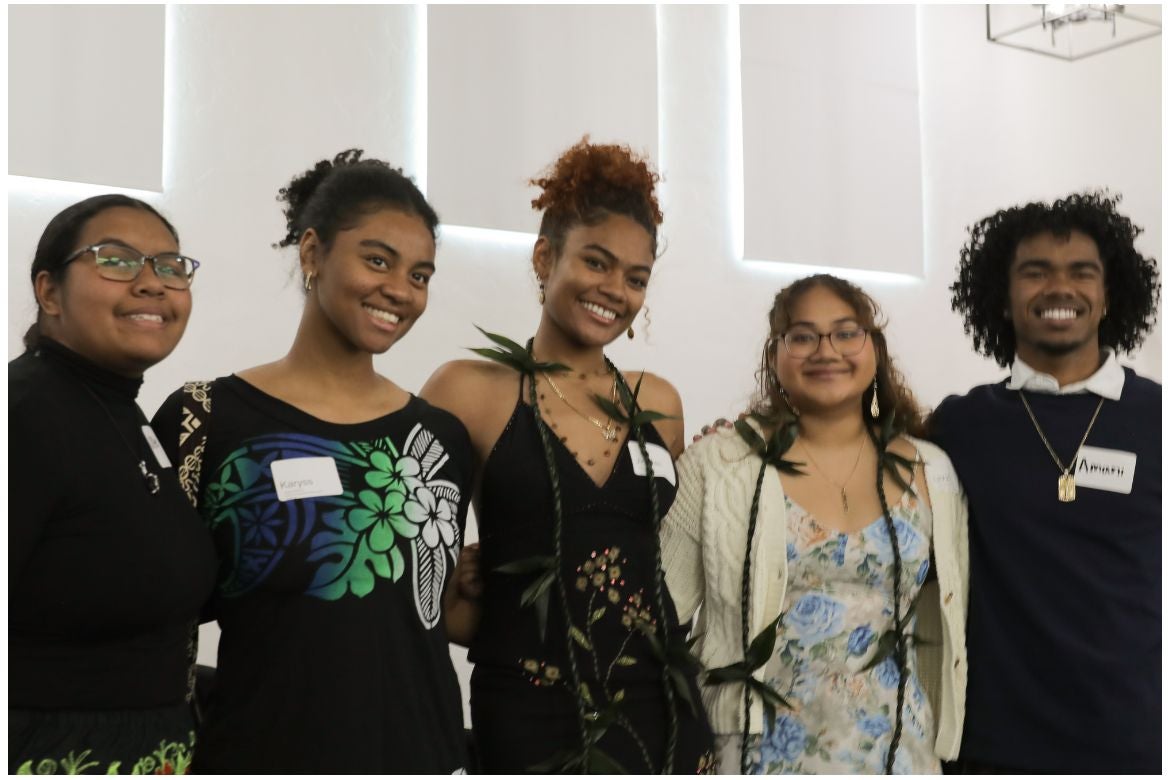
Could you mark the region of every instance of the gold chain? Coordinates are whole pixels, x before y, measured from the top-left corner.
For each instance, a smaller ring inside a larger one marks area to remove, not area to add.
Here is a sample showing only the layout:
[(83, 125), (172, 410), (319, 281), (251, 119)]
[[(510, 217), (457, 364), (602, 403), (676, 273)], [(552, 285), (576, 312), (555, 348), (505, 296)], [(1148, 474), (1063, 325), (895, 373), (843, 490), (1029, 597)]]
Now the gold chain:
[(1103, 405), (1105, 398), (1101, 397), (1092, 417), (1068, 467), (1063, 464), (1045, 435), (1026, 398), (1022, 391), (1018, 391), (1027, 413), (1050, 455), (1062, 473), (1058, 481), (1058, 500), (1065, 502), (1075, 501), (1075, 478), (1068, 472), (1075, 464), (1076, 453), (1083, 447)]
[(826, 471), (817, 464), (805, 442), (801, 439), (801, 445), (805, 452), (808, 456), (810, 461), (822, 476), (828, 482), (839, 490), (844, 512), (848, 517), (849, 509), (847, 496), (845, 487), (848, 483), (857, 469), (867, 436), (862, 436), (853, 466), (843, 483), (839, 484), (830, 479)]
[[(543, 377), (563, 403), (574, 412), (600, 429), (603, 437), (607, 441), (617, 441), (617, 432), (612, 420), (609, 416), (604, 424), (598, 419), (582, 412), (575, 407), (565, 396), (547, 372), (542, 372)], [(611, 400), (616, 406), (617, 400), (617, 377), (615, 372)]]

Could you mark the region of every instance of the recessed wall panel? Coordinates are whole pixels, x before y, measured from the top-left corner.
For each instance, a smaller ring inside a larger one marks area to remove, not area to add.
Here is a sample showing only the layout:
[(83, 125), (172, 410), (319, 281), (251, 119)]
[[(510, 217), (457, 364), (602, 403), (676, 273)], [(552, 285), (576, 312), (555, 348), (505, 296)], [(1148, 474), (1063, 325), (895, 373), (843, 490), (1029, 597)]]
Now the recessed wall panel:
[(923, 266), (923, 216), (915, 16), (914, 6), (752, 6), (740, 8), (743, 124), (745, 257), (755, 259), (921, 275)]
[(627, 142), (636, 150), (657, 158), (657, 81), (655, 11), (654, 6), (429, 6), (428, 13), (428, 194), (445, 223), (534, 233), (540, 221), (529, 205), (537, 191), (525, 184), (563, 150), (588, 133), (595, 142)]
[(162, 189), (165, 11), (163, 5), (14, 5), (9, 7), (9, 174), (158, 191)]

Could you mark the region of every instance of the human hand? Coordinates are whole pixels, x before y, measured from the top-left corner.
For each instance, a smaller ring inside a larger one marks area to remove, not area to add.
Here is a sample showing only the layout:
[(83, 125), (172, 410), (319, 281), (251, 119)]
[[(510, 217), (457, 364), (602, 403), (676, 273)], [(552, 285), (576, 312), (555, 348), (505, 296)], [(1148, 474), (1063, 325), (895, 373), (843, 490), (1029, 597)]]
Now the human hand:
[(470, 600), (476, 600), (482, 595), (483, 583), (480, 568), (480, 547), (479, 542), (465, 545), (461, 551), (455, 569), (454, 576), (459, 597)]
[[(693, 436), (692, 443), (698, 442), (704, 437), (714, 433), (720, 428), (733, 428), (733, 423), (724, 418), (719, 418), (709, 425), (704, 425), (701, 429), (701, 433)], [(746, 416), (742, 414), (738, 417), (742, 419)]]

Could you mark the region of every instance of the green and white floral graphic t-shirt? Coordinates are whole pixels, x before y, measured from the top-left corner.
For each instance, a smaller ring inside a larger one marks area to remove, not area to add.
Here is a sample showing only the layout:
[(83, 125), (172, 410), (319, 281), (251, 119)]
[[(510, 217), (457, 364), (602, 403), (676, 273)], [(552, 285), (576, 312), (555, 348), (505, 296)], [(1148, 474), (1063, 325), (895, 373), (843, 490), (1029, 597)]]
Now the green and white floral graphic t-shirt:
[[(457, 419), (413, 396), (402, 410), (369, 422), (342, 425), (320, 421), (233, 376), (217, 380), (211, 387), (211, 414), (200, 482), (200, 511), (212, 532), (221, 564), (212, 611), (221, 628), (216, 691), (205, 730), (200, 735), (195, 771), (286, 773), (450, 773), (466, 766), (460, 693), (441, 619), (441, 598), (460, 550), (473, 473), (472, 449), (465, 429)], [(174, 393), (155, 417), (156, 431), (173, 453), (185, 424), (182, 393)]]

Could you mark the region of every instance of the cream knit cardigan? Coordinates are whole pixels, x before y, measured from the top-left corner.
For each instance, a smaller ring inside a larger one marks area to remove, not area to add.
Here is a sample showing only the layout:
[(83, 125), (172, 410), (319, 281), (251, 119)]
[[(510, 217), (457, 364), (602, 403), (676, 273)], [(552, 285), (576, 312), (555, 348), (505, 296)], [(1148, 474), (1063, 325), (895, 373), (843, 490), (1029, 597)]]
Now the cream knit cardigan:
[[(693, 633), (699, 636), (694, 651), (707, 670), (741, 661), (741, 589), (748, 517), (761, 461), (733, 430), (722, 429), (688, 448), (678, 462), (679, 491), (662, 527), (661, 542), (666, 581), (681, 621), (687, 622), (702, 605)], [(968, 591), (968, 545), (966, 500), (950, 461), (940, 448), (927, 442), (910, 438), (923, 460), (933, 517), (933, 549), (937, 578), (919, 600), (917, 633), (932, 643), (917, 646), (920, 679), (932, 705), (936, 726), (935, 754), (944, 760), (957, 757), (962, 733), (967, 673), (965, 632)], [(781, 611), (788, 579), (785, 498), (779, 474), (773, 469), (764, 477), (752, 554), (749, 640)], [(716, 734), (741, 734), (743, 726), (743, 685), (702, 686), (702, 698)], [(751, 697), (750, 731), (760, 734), (763, 715), (759, 696)], [(763, 667), (754, 674), (763, 681)]]

